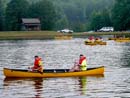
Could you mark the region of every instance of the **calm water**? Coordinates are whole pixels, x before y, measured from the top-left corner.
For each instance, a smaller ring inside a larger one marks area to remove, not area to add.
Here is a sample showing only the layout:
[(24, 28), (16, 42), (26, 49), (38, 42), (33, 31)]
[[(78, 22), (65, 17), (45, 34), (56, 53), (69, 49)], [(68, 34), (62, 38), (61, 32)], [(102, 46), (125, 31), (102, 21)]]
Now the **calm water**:
[[(72, 97), (79, 98), (126, 98), (130, 97), (130, 43), (120, 43), (112, 41), (108, 41), (105, 37), (104, 39), (109, 43), (105, 46), (90, 46), (84, 45), (85, 38), (76, 38), (72, 40), (55, 41), (57, 40), (30, 40), (8, 41), (0, 41), (0, 94), (0, 98), (6, 97), (7, 98), (23, 98), (27, 97), (34, 98), (74, 98)], [(88, 63), (88, 67), (92, 67), (104, 65), (105, 67), (105, 71), (104, 76), (98, 77), (75, 77), (65, 78), (47, 78), (41, 79), (33, 78), (17, 79), (13, 79), (5, 78), (2, 71), (3, 67), (16, 68), (21, 68), (25, 69), (29, 66), (33, 64), (33, 59), (34, 55), (38, 55), (42, 57), (44, 61), (44, 68), (70, 68), (73, 66), (74, 60), (78, 58), (80, 53), (81, 53), (87, 56)]]

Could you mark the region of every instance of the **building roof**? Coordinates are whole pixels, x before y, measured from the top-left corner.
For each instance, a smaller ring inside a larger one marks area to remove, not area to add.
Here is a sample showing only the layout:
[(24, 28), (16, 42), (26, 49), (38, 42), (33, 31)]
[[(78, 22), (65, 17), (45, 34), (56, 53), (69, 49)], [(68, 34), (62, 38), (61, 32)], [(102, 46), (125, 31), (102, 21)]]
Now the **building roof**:
[(22, 23), (27, 24), (40, 24), (40, 20), (37, 18), (22, 18)]

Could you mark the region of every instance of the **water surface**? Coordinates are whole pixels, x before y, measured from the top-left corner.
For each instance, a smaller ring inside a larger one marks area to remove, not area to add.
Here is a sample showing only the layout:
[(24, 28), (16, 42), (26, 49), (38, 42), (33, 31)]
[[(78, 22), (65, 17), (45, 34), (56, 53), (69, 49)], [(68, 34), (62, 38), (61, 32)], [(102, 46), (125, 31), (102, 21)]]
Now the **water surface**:
[[(126, 98), (130, 97), (130, 74), (129, 76), (130, 70), (130, 43), (120, 43), (112, 41), (108, 41), (107, 38), (103, 37), (107, 41), (107, 45), (101, 46), (100, 45), (94, 46), (90, 46), (84, 45), (85, 38), (75, 38), (71, 40), (65, 40), (61, 41), (57, 40), (22, 40), (0, 41), (0, 55), (1, 53), (0, 60), (0, 96), (1, 98), (6, 96), (6, 98), (23, 98), (27, 97), (40, 98), (73, 98), (71, 97), (80, 98), (116, 98)], [(80, 77), (58, 78), (38, 78), (40, 79), (34, 78), (17, 78), (15, 79), (5, 78), (2, 71), (4, 67), (13, 68), (21, 68), (25, 69), (29, 66), (33, 64), (34, 56), (38, 55), (42, 57), (44, 61), (44, 68), (71, 68), (73, 65), (74, 61), (78, 58), (81, 53), (87, 56), (88, 66), (88, 67), (92, 67), (104, 65), (105, 67), (105, 71), (104, 76), (97, 77)]]

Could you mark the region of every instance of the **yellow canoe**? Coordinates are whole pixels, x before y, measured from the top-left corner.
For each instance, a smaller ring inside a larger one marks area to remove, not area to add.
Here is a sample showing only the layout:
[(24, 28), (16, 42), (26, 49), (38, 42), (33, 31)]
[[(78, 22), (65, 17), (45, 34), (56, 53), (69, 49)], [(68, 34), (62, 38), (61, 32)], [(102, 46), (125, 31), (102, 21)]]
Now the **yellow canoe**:
[(41, 78), (39, 77), (43, 78), (47, 78), (60, 77), (70, 77), (85, 76), (90, 76), (103, 75), (104, 73), (104, 66), (99, 66), (101, 67), (89, 68), (85, 71), (73, 72), (69, 72), (69, 69), (46, 69), (42, 72), (44, 73), (35, 72), (31, 72), (27, 70), (21, 69), (13, 69), (5, 68), (4, 67), (3, 72), (5, 76), (6, 77), (10, 77), (25, 78), (30, 78), (28, 77), (33, 78)]
[(130, 38), (109, 38), (109, 40), (113, 40), (117, 42), (130, 42)]
[(101, 42), (89, 42), (85, 41), (85, 45), (106, 45), (108, 43), (104, 42), (100, 41)]
[(128, 37), (126, 38), (108, 38), (108, 40), (130, 40), (130, 38)]
[(123, 39), (117, 39), (113, 41), (120, 42), (130, 42), (130, 38), (129, 40), (125, 39), (127, 40)]

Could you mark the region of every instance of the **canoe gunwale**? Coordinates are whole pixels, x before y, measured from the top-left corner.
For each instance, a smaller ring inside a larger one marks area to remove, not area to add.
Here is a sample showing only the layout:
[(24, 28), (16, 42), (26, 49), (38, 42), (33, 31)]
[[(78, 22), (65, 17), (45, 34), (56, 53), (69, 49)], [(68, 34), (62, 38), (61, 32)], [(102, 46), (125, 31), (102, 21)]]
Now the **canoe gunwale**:
[[(70, 69), (45, 69), (44, 68), (43, 73), (66, 73), (67, 72), (68, 73)], [(26, 69), (15, 69), (3, 68), (5, 69), (13, 71), (11, 72), (15, 71), (28, 72), (35, 73), (39, 73), (35, 71), (29, 71)], [(105, 67), (103, 66), (99, 66), (101, 67), (88, 68), (87, 67), (87, 71), (100, 68)], [(74, 71), (77, 72), (84, 72), (82, 71)]]

